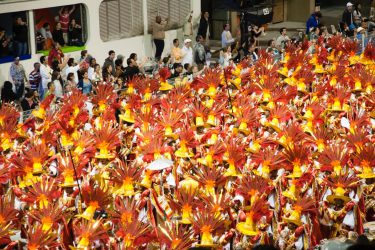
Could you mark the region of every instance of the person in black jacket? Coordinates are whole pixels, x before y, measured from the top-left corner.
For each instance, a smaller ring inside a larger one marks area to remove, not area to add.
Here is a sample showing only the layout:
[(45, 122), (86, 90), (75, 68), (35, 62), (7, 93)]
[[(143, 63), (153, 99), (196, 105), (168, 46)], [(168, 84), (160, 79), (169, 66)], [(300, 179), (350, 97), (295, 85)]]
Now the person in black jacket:
[(9, 81), (5, 81), (4, 84), (3, 88), (1, 92), (1, 101), (4, 102), (12, 102), (16, 100), (17, 98), (16, 94), (14, 93), (12, 88), (13, 86), (11, 82)]
[(347, 36), (353, 36), (354, 34), (355, 24), (354, 26), (353, 8), (353, 4), (350, 2), (348, 2), (342, 16), (342, 24), (345, 26), (343, 27)]
[(134, 59), (129, 58), (128, 57), (127, 62), (128, 67), (125, 68), (123, 75), (123, 79), (125, 79), (125, 81), (129, 81), (128, 80), (133, 78), (133, 76), (139, 74), (140, 72), (138, 66), (135, 65), (134, 60)]
[(61, 23), (58, 22), (55, 27), (54, 31), (52, 33), (53, 39), (56, 43), (57, 41), (61, 46), (65, 46), (65, 41), (63, 37), (63, 32), (61, 28)]
[(24, 55), (28, 53), (28, 48), (27, 44), (28, 40), (28, 30), (27, 23), (23, 21), (21, 17), (17, 17), (15, 25), (13, 27), (13, 31), (14, 35), (13, 39), (15, 43), (14, 52), (16, 56), (19, 56)]
[(200, 20), (199, 27), (198, 26), (198, 31), (197, 35), (201, 35), (206, 42), (206, 45), (208, 45), (209, 39), (211, 34), (210, 33), (209, 15), (209, 13), (208, 12), (204, 12)]

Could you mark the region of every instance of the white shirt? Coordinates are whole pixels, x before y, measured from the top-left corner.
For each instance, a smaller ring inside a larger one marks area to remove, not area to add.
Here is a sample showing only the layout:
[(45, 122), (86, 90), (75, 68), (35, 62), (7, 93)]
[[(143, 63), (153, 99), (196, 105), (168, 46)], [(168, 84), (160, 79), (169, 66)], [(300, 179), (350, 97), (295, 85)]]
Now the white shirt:
[(78, 65), (75, 66), (71, 66), (66, 69), (66, 75), (67, 77), (69, 73), (73, 73), (74, 75), (74, 79), (77, 84), (78, 82), (79, 81), (77, 72), (80, 68), (80, 66)]
[(234, 40), (230, 32), (231, 31), (227, 31), (225, 29), (222, 33), (221, 37), (222, 39), (222, 46), (223, 48), (228, 46), (229, 45), (234, 42)]
[(88, 77), (91, 81), (92, 80), (94, 73), (94, 68), (93, 67), (89, 67), (88, 70)]
[(187, 63), (191, 65), (193, 64), (193, 50), (190, 46), (189, 48), (185, 46), (182, 49), (184, 56), (182, 60), (182, 65), (185, 65)]
[(61, 98), (63, 95), (63, 91), (62, 86), (59, 80), (54, 80), (55, 92), (55, 94), (54, 92), (55, 96)]
[(40, 72), (42, 79), (42, 86), (44, 89), (48, 89), (47, 88), (48, 83), (51, 81), (51, 75), (52, 71), (50, 67), (47, 65), (41, 64), (40, 68)]

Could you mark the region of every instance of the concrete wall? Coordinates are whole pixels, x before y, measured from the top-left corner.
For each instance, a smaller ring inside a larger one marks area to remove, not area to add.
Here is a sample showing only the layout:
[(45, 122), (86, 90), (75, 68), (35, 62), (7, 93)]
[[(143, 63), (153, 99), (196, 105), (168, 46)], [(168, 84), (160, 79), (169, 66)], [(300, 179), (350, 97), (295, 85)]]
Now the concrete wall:
[(310, 15), (314, 12), (315, 8), (315, 0), (287, 0), (287, 21), (294, 21), (303, 22), (307, 20)]
[[(14, 3), (4, 3), (0, 2), (0, 13), (4, 13), (29, 10), (30, 11), (29, 15), (31, 19), (29, 23), (34, 24), (32, 10), (35, 9), (45, 8), (82, 3), (86, 5), (87, 15), (87, 22), (88, 38), (86, 46), (90, 54), (94, 56), (101, 65), (108, 55), (108, 51), (112, 49), (116, 51), (117, 54), (121, 54), (126, 57), (134, 52), (138, 54), (138, 58), (142, 59), (145, 56), (150, 57), (154, 55), (154, 47), (151, 34), (147, 34), (147, 28), (145, 28), (144, 35), (135, 37), (112, 41), (104, 42), (100, 39), (99, 20), (99, 6), (102, 0), (66, 0), (62, 1), (54, 0), (38, 0), (34, 1), (29, 1)], [(167, 31), (166, 33), (164, 55), (170, 54), (173, 38), (182, 38), (182, 29)], [(32, 71), (33, 65), (34, 62), (39, 61), (40, 55), (36, 54), (35, 42), (31, 42), (32, 59), (21, 61), (25, 68), (27, 75)], [(9, 79), (9, 71), (11, 63), (4, 64), (0, 64), (0, 87), (2, 86), (4, 81)], [(190, 0), (192, 9), (194, 12), (194, 19), (199, 21), (200, 11), (201, 9), (200, 0)], [(144, 27), (148, 27), (147, 10), (147, 0), (143, 0), (143, 5)], [(34, 41), (34, 28), (32, 24), (30, 27), (30, 33), (31, 41)], [(69, 54), (73, 57), (79, 57), (80, 51)]]

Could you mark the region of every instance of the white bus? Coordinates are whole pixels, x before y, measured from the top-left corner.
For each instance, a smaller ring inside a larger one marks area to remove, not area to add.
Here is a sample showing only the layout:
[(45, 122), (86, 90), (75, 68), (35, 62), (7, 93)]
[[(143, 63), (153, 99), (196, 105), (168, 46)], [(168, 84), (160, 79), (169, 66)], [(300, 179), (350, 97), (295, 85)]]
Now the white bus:
[(68, 11), (73, 10), (69, 19), (74, 19), (82, 28), (80, 35), (80, 44), (71, 44), (67, 40), (67, 46), (63, 47), (63, 52), (73, 57), (78, 58), (82, 49), (87, 49), (88, 53), (96, 58), (98, 63), (102, 63), (108, 55), (108, 50), (113, 50), (126, 58), (133, 52), (138, 54), (138, 58), (146, 57), (153, 57), (155, 48), (152, 41), (151, 28), (156, 16), (160, 15), (163, 19), (169, 17), (169, 27), (166, 33), (165, 46), (163, 55), (167, 55), (170, 51), (173, 38), (182, 38), (182, 26), (186, 16), (193, 10), (194, 20), (199, 20), (201, 8), (201, 0), (67, 0), (63, 1), (53, 0), (2, 0), (0, 4), (0, 30), (0, 41), (6, 41), (0, 52), (0, 87), (6, 80), (10, 80), (9, 73), (10, 66), (18, 52), (18, 44), (15, 40), (14, 26), (17, 18), (21, 18), (26, 24), (27, 28), (26, 54), (19, 56), (27, 74), (31, 72), (34, 63), (39, 61), (40, 56), (48, 53), (48, 45), (42, 43), (35, 37), (40, 36), (43, 25), (49, 24), (51, 31), (53, 31), (60, 17), (59, 13), (65, 6)]

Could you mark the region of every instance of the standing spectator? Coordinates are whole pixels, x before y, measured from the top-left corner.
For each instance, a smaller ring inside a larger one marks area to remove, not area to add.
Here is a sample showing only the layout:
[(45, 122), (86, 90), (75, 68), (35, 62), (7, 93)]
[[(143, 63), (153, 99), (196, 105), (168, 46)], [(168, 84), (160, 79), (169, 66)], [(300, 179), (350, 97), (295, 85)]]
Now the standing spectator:
[(44, 56), (43, 55), (40, 59), (40, 64), (41, 62), (40, 68), (40, 72), (42, 79), (42, 84), (39, 85), (39, 90), (38, 88), (39, 96), (40, 100), (43, 100), (44, 96), (44, 93), (47, 91), (48, 87), (47, 85), (51, 80), (52, 69), (50, 67), (47, 62), (47, 58)]
[(67, 62), (68, 66), (66, 69), (66, 75), (70, 74), (68, 73), (73, 73), (74, 75), (74, 79), (76, 83), (79, 82), (78, 76), (78, 72), (80, 69), (81, 65), (85, 63), (85, 60), (83, 60), (78, 64), (75, 63), (74, 58), (69, 58), (68, 63)]
[(95, 71), (95, 66), (97, 63), (95, 58), (91, 58), (90, 61), (88, 71), (89, 79), (91, 80), (93, 79), (93, 75)]
[(37, 90), (39, 89), (39, 85), (42, 84), (42, 78), (40, 72), (40, 66), (41, 66), (39, 62), (35, 62), (37, 63), (34, 63), (34, 67), (33, 71), (29, 74), (29, 82), (31, 90)]
[(203, 67), (206, 62), (206, 54), (205, 49), (203, 44), (204, 40), (202, 36), (200, 35), (198, 35), (196, 39), (196, 43), (194, 47), (195, 62), (198, 66), (199, 70), (203, 69)]
[(354, 26), (353, 8), (353, 4), (350, 2), (348, 2), (342, 16), (342, 22), (344, 25), (344, 27), (343, 27), (347, 36), (353, 36), (354, 34), (355, 24)]
[(67, 44), (68, 42), (68, 34), (70, 19), (70, 15), (74, 12), (75, 8), (75, 5), (73, 5), (72, 9), (69, 10), (69, 7), (66, 6), (61, 8), (59, 12), (59, 20), (61, 24), (61, 28), (63, 33), (63, 38), (65, 42), (64, 44)]
[(156, 48), (155, 55), (155, 60), (158, 61), (160, 60), (164, 49), (165, 29), (166, 26), (168, 21), (168, 17), (166, 20), (162, 20), (162, 19), (160, 16), (156, 16), (156, 19), (153, 28), (153, 35), (154, 43)]
[(107, 65), (111, 65), (112, 67), (112, 72), (111, 72), (113, 76), (115, 73), (115, 51), (111, 50), (108, 53), (109, 56), (105, 59), (105, 61), (103, 65), (103, 70), (109, 66)]
[(230, 31), (230, 26), (229, 24), (225, 24), (224, 26), (223, 24), (223, 31), (221, 37), (222, 47), (224, 48), (230, 45), (234, 42), (234, 40)]
[(58, 43), (62, 46), (65, 46), (65, 41), (63, 36), (63, 32), (61, 28), (61, 23), (59, 22), (57, 22), (54, 31), (52, 32), (53, 40)]
[(188, 15), (185, 20), (183, 31), (184, 36), (184, 40), (188, 39), (192, 39), (193, 35), (193, 11), (191, 11)]
[(107, 83), (111, 83), (114, 82), (114, 75), (112, 74), (113, 70), (112, 66), (113, 65), (109, 64), (104, 67), (103, 68), (102, 74), (103, 80), (103, 81)]
[(16, 22), (13, 28), (14, 37), (13, 38), (15, 45), (15, 50), (16, 48), (15, 54), (18, 56), (24, 55), (28, 53), (28, 48), (27, 44), (28, 40), (28, 30), (27, 23), (23, 21), (21, 17), (17, 17), (16, 20)]
[(1, 93), (1, 101), (4, 102), (12, 102), (16, 100), (17, 98), (17, 97), (13, 90), (13, 86), (11, 82), (9, 81), (5, 81)]
[(78, 85), (79, 89), (83, 92), (82, 93), (87, 95), (91, 93), (92, 89), (92, 84), (89, 78), (88, 79), (88, 74), (86, 70), (83, 74), (83, 79), (81, 79)]
[(191, 39), (188, 38), (184, 40), (184, 47), (182, 48), (182, 52), (184, 56), (183, 57), (182, 61), (182, 65), (188, 64), (192, 65), (193, 63), (193, 50), (191, 46)]
[(353, 15), (354, 19), (354, 22), (357, 28), (361, 26), (362, 20), (361, 5), (362, 4), (358, 3), (354, 5)]
[(316, 28), (320, 24), (320, 20), (322, 17), (322, 15), (320, 11), (316, 11), (310, 16), (306, 23), (306, 35), (308, 35), (312, 29), (312, 28)]
[(127, 81), (132, 78), (134, 77), (132, 76), (139, 74), (139, 69), (136, 65), (134, 60), (128, 57), (127, 62), (128, 67), (126, 67), (123, 75), (123, 79), (124, 77), (125, 81)]
[(78, 24), (77, 24), (75, 19), (71, 19), (69, 27), (69, 45), (72, 46), (81, 46), (83, 45), (82, 36), (82, 27)]
[(55, 89), (54, 94), (57, 98), (62, 98), (63, 96), (63, 83), (60, 72), (58, 71), (53, 71), (52, 75), (52, 79), (51, 80), (54, 84)]
[(174, 63), (181, 63), (183, 55), (183, 52), (179, 46), (179, 41), (178, 39), (174, 39), (173, 42), (173, 47), (171, 51), (171, 62)]
[(276, 40), (276, 48), (280, 51), (282, 51), (284, 49), (287, 42), (291, 40), (290, 39), (287, 35), (287, 29), (284, 27), (280, 29), (280, 35)]
[(96, 64), (94, 67), (94, 72), (91, 80), (92, 80), (93, 83), (96, 84), (103, 81), (102, 72), (99, 64)]
[(210, 32), (209, 15), (209, 13), (208, 12), (204, 12), (201, 17), (198, 29), (198, 31), (197, 35), (203, 36), (202, 37), (205, 41), (206, 46), (209, 46)]
[(22, 64), (20, 64), (20, 60), (19, 57), (16, 57), (10, 68), (10, 75), (12, 79), (16, 89), (16, 95), (19, 100), (23, 95), (24, 93), (25, 84), (25, 80), (26, 82), (27, 80), (24, 68)]
[(61, 49), (60, 43), (56, 42), (54, 44), (53, 42), (52, 48), (49, 53), (48, 58), (48, 63), (51, 67), (53, 63), (55, 61), (57, 61), (60, 65), (63, 61), (64, 55)]
[(10, 39), (6, 37), (5, 30), (3, 27), (0, 27), (0, 57), (4, 57), (9, 55), (9, 45)]

